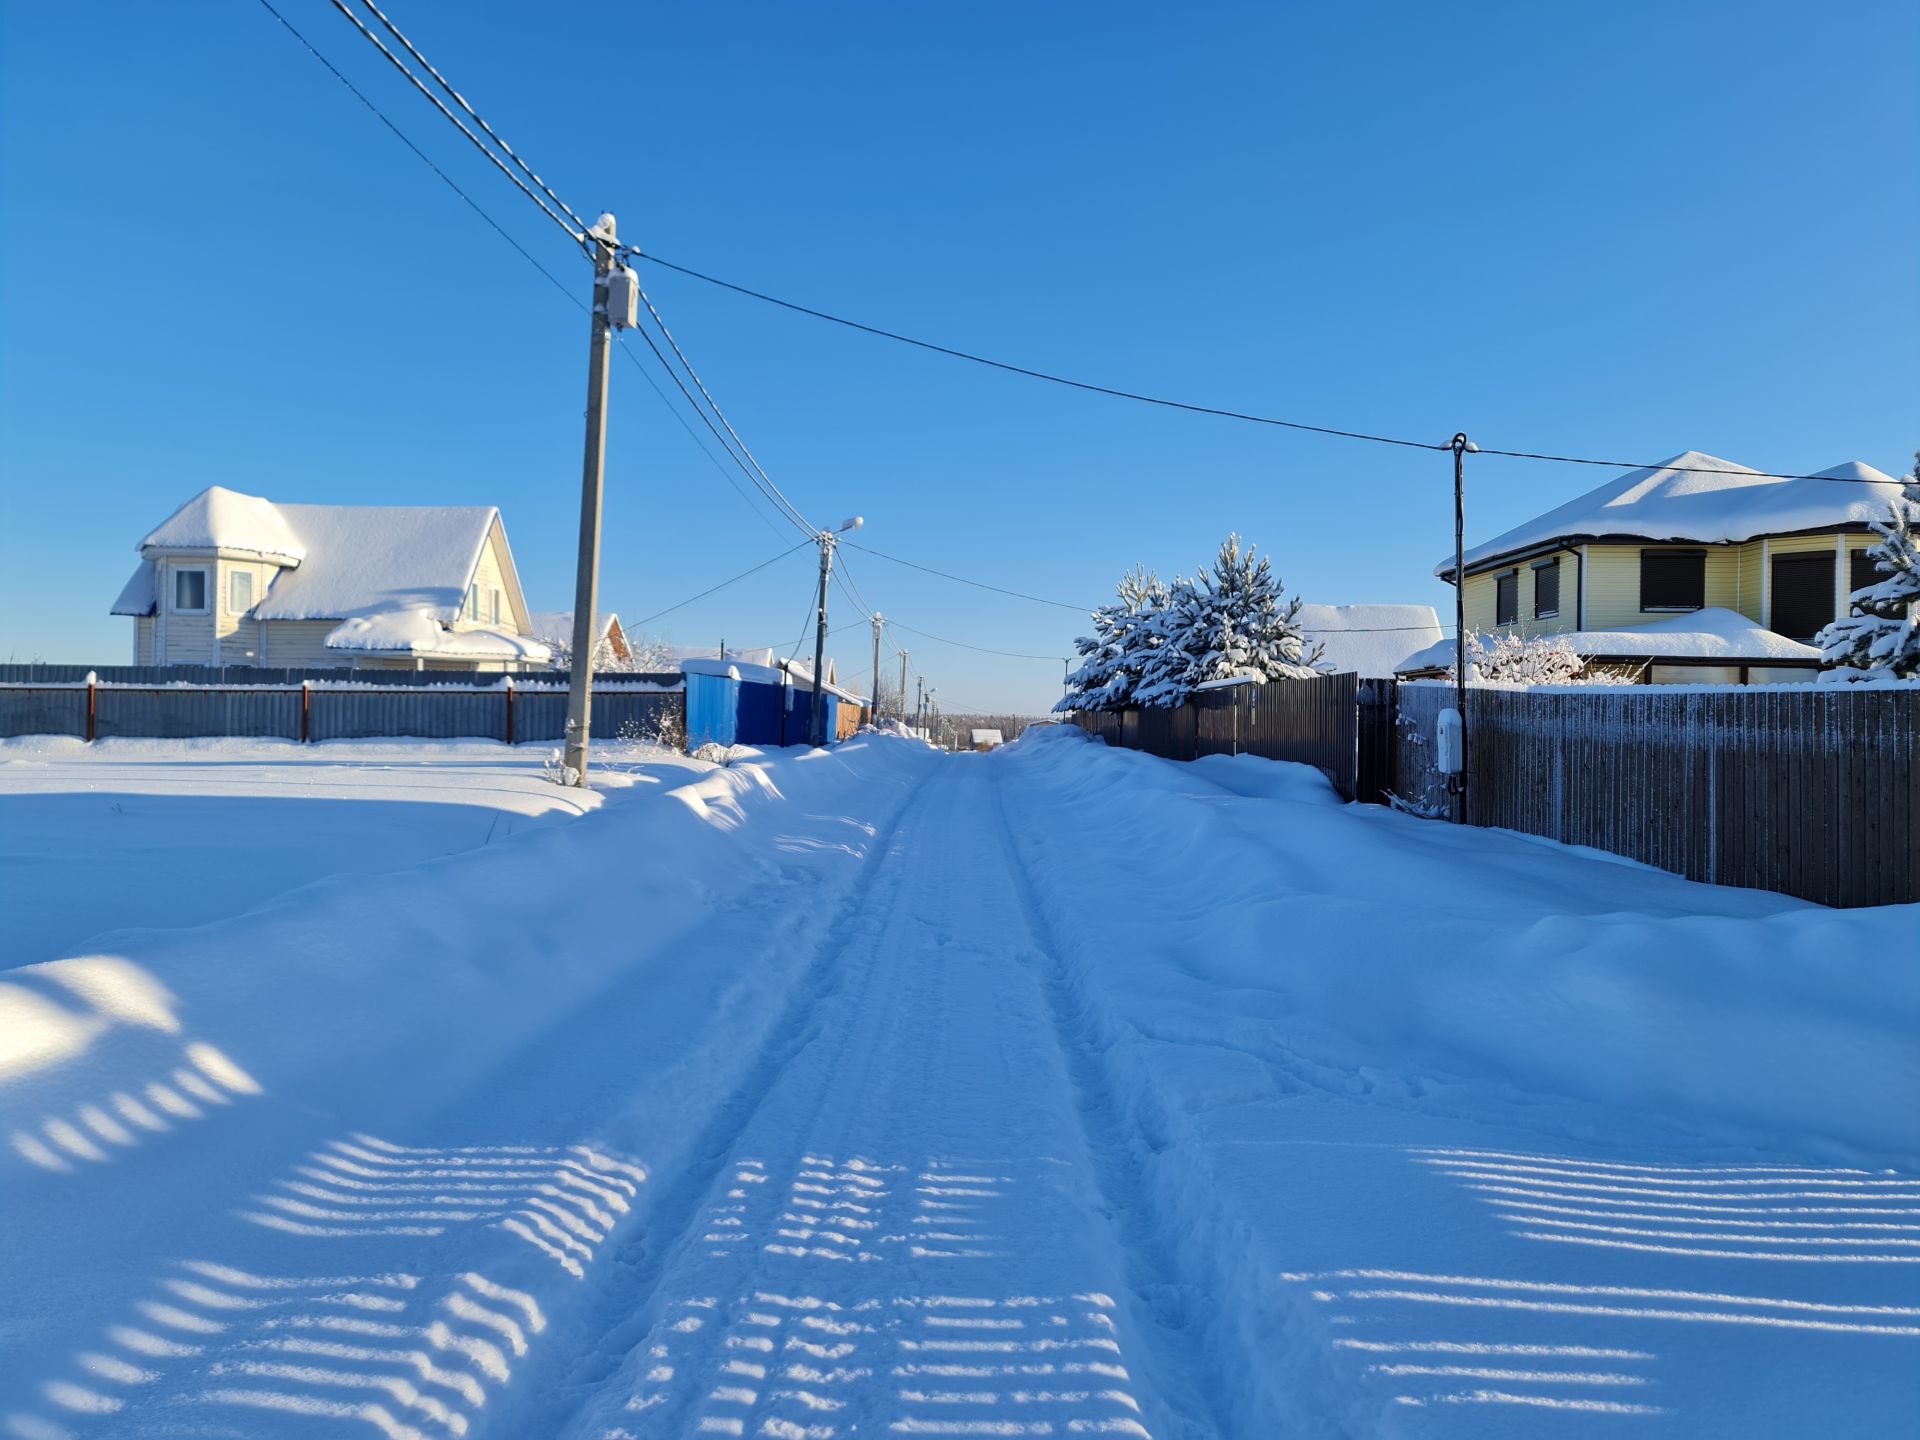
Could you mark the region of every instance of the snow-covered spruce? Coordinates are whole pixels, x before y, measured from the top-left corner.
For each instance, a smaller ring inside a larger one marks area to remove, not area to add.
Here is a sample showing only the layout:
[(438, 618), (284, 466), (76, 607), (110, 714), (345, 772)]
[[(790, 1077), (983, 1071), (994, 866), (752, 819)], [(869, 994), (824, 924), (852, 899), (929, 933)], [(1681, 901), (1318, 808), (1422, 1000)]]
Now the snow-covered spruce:
[(1916, 452), (1914, 471), (1900, 496), (1892, 501), (1888, 520), (1870, 522), (1882, 541), (1868, 551), (1883, 579), (1850, 594), (1850, 615), (1827, 626), (1817, 639), (1827, 671), (1823, 678), (1838, 682), (1855, 682), (1920, 679), (1920, 452)]
[(1212, 567), (1164, 585), (1142, 568), (1129, 572), (1118, 587), (1119, 602), (1094, 613), (1095, 635), (1077, 641), (1083, 661), (1058, 709), (1113, 709), (1131, 705), (1170, 707), (1181, 704), (1204, 683), (1223, 680), (1309, 678), (1320, 673), (1320, 646), (1308, 644), (1298, 619), (1300, 600), (1287, 600), (1268, 560), (1234, 533), (1222, 544)]

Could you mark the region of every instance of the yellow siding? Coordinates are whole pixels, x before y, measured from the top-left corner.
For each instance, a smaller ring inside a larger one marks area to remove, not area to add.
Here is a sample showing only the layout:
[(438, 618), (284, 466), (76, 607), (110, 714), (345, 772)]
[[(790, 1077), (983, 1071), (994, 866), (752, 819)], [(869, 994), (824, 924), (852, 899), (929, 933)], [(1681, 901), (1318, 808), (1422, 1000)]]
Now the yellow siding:
[(334, 666), (349, 663), (337, 652), (328, 651), (324, 645), (325, 637), (340, 623), (333, 620), (303, 621), (272, 620), (263, 623), (266, 665), (295, 667)]
[(1642, 550), (1675, 549), (1706, 549), (1704, 602), (1707, 607), (1736, 608), (1739, 560), (1734, 546), (1674, 546), (1629, 544), (1631, 545), (1589, 545), (1588, 601), (1584, 629), (1628, 628), (1671, 617), (1676, 612), (1640, 610), (1640, 558)]
[(261, 622), (233, 613), (229, 608), (231, 574), (239, 570), (253, 575), (253, 604), (257, 606), (265, 597), (269, 586), (280, 567), (264, 562), (227, 560), (219, 561), (216, 617), (222, 663), (242, 665), (270, 663), (261, 656)]
[[(1469, 629), (1484, 632), (1509, 632), (1527, 635), (1549, 635), (1570, 632), (1580, 627), (1579, 611), (1582, 561), (1579, 550), (1568, 549), (1537, 556), (1468, 578), (1466, 598), (1466, 622)], [(1560, 592), (1557, 615), (1535, 616), (1537, 600), (1535, 563), (1557, 557), (1560, 563)], [(1518, 622), (1509, 626), (1496, 625), (1496, 578), (1510, 570), (1518, 571)]]
[(214, 664), (213, 643), (214, 616), (210, 613), (197, 614), (177, 612), (174, 608), (176, 576), (180, 571), (198, 569), (206, 571), (210, 602), (218, 599), (211, 595), (217, 562), (210, 556), (203, 558), (183, 556), (166, 558), (156, 565), (157, 601), (160, 613), (158, 664)]
[(1764, 621), (1763, 605), (1765, 588), (1763, 553), (1767, 544), (1759, 539), (1737, 546), (1736, 591), (1734, 609), (1757, 624)]
[[(497, 521), (490, 531), (477, 563), (470, 587), (478, 590), (480, 604), (478, 622), (468, 622), (465, 596), (462, 600), (461, 615), (454, 625), (456, 629), (496, 629), (515, 635), (526, 633), (526, 617), (515, 608), (513, 590), (507, 579), (510, 563), (506, 552), (503, 532)], [(490, 597), (495, 590), (499, 593), (500, 619), (498, 625), (493, 624)]]

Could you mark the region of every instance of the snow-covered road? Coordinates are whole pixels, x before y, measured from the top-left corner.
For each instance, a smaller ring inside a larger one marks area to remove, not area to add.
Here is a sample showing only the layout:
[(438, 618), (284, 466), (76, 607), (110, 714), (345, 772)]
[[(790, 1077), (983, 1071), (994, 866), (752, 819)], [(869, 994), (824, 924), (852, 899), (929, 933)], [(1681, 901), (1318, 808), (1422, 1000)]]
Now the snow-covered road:
[(1769, 1435), (1897, 1433), (1920, 1409), (1920, 991), (1909, 963), (1914, 909), (1840, 914), (1757, 893), (1720, 890), (1506, 834), (1467, 833), (1334, 801), (1317, 775), (1253, 760), (1174, 766), (1055, 732), (989, 756), (944, 757), (889, 739), (696, 773), (573, 822), (382, 876), (340, 876), (202, 928), (113, 936), (117, 948), (0, 975), (0, 1422), (16, 1435), (650, 1436), (1051, 1435)]

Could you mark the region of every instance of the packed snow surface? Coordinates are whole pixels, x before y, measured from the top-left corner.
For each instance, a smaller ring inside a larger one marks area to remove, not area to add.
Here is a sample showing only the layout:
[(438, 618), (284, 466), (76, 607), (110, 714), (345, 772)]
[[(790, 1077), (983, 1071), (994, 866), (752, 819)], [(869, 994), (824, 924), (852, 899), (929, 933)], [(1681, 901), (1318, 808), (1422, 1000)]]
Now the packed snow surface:
[(1243, 758), (1173, 765), (1046, 726), (989, 755), (948, 755), (890, 736), (680, 768), (581, 818), (381, 875), (334, 876), (194, 929), (130, 932), (0, 978), (1, 1423), (18, 1436), (159, 1434), (590, 1437), (943, 1435), (1762, 1436), (1902, 1434), (1920, 1407), (1920, 1185), (1914, 908), (1847, 912), (1693, 883), (1596, 854), (1339, 803), (1314, 771)]
[[(1702, 543), (1740, 542), (1760, 536), (1844, 525), (1860, 525), (1886, 517), (1891, 501), (1900, 494), (1901, 482), (1856, 460), (1816, 473), (1833, 479), (1775, 480), (1727, 460), (1690, 450), (1656, 466), (1633, 470), (1464, 552), (1466, 566), (1557, 540), (1617, 536)], [(1435, 575), (1451, 574), (1454, 559), (1450, 554), (1435, 566)]]

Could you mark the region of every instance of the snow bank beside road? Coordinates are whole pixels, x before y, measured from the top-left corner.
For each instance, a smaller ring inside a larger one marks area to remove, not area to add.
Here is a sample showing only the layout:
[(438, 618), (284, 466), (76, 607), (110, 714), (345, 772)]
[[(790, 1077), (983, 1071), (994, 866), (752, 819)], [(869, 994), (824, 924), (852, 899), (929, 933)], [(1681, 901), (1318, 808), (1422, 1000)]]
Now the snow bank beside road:
[(1775, 1140), (1824, 1156), (1920, 1158), (1920, 968), (1908, 963), (1920, 906), (1837, 912), (1763, 892), (1711, 887), (1499, 832), (1463, 830), (1361, 806), (1322, 819), (1331, 793), (1311, 770), (1245, 757), (1177, 767), (1056, 729), (1034, 732), (1008, 751), (1024, 834), (1102, 834), (1098, 856), (1070, 843), (1034, 847), (1028, 862), (1044, 895), (1106, 895), (1101, 929), (1071, 935), (1079, 959), (1152, 1035), (1182, 1039), (1190, 1010), (1215, 1027), (1211, 1008), (1223, 991), (1235, 994), (1240, 1042), (1298, 1057), (1346, 1088), (1408, 1083), (1364, 1074), (1385, 1053), (1416, 1074), (1411, 1086), (1467, 1086), (1489, 1113), (1554, 1097)]

